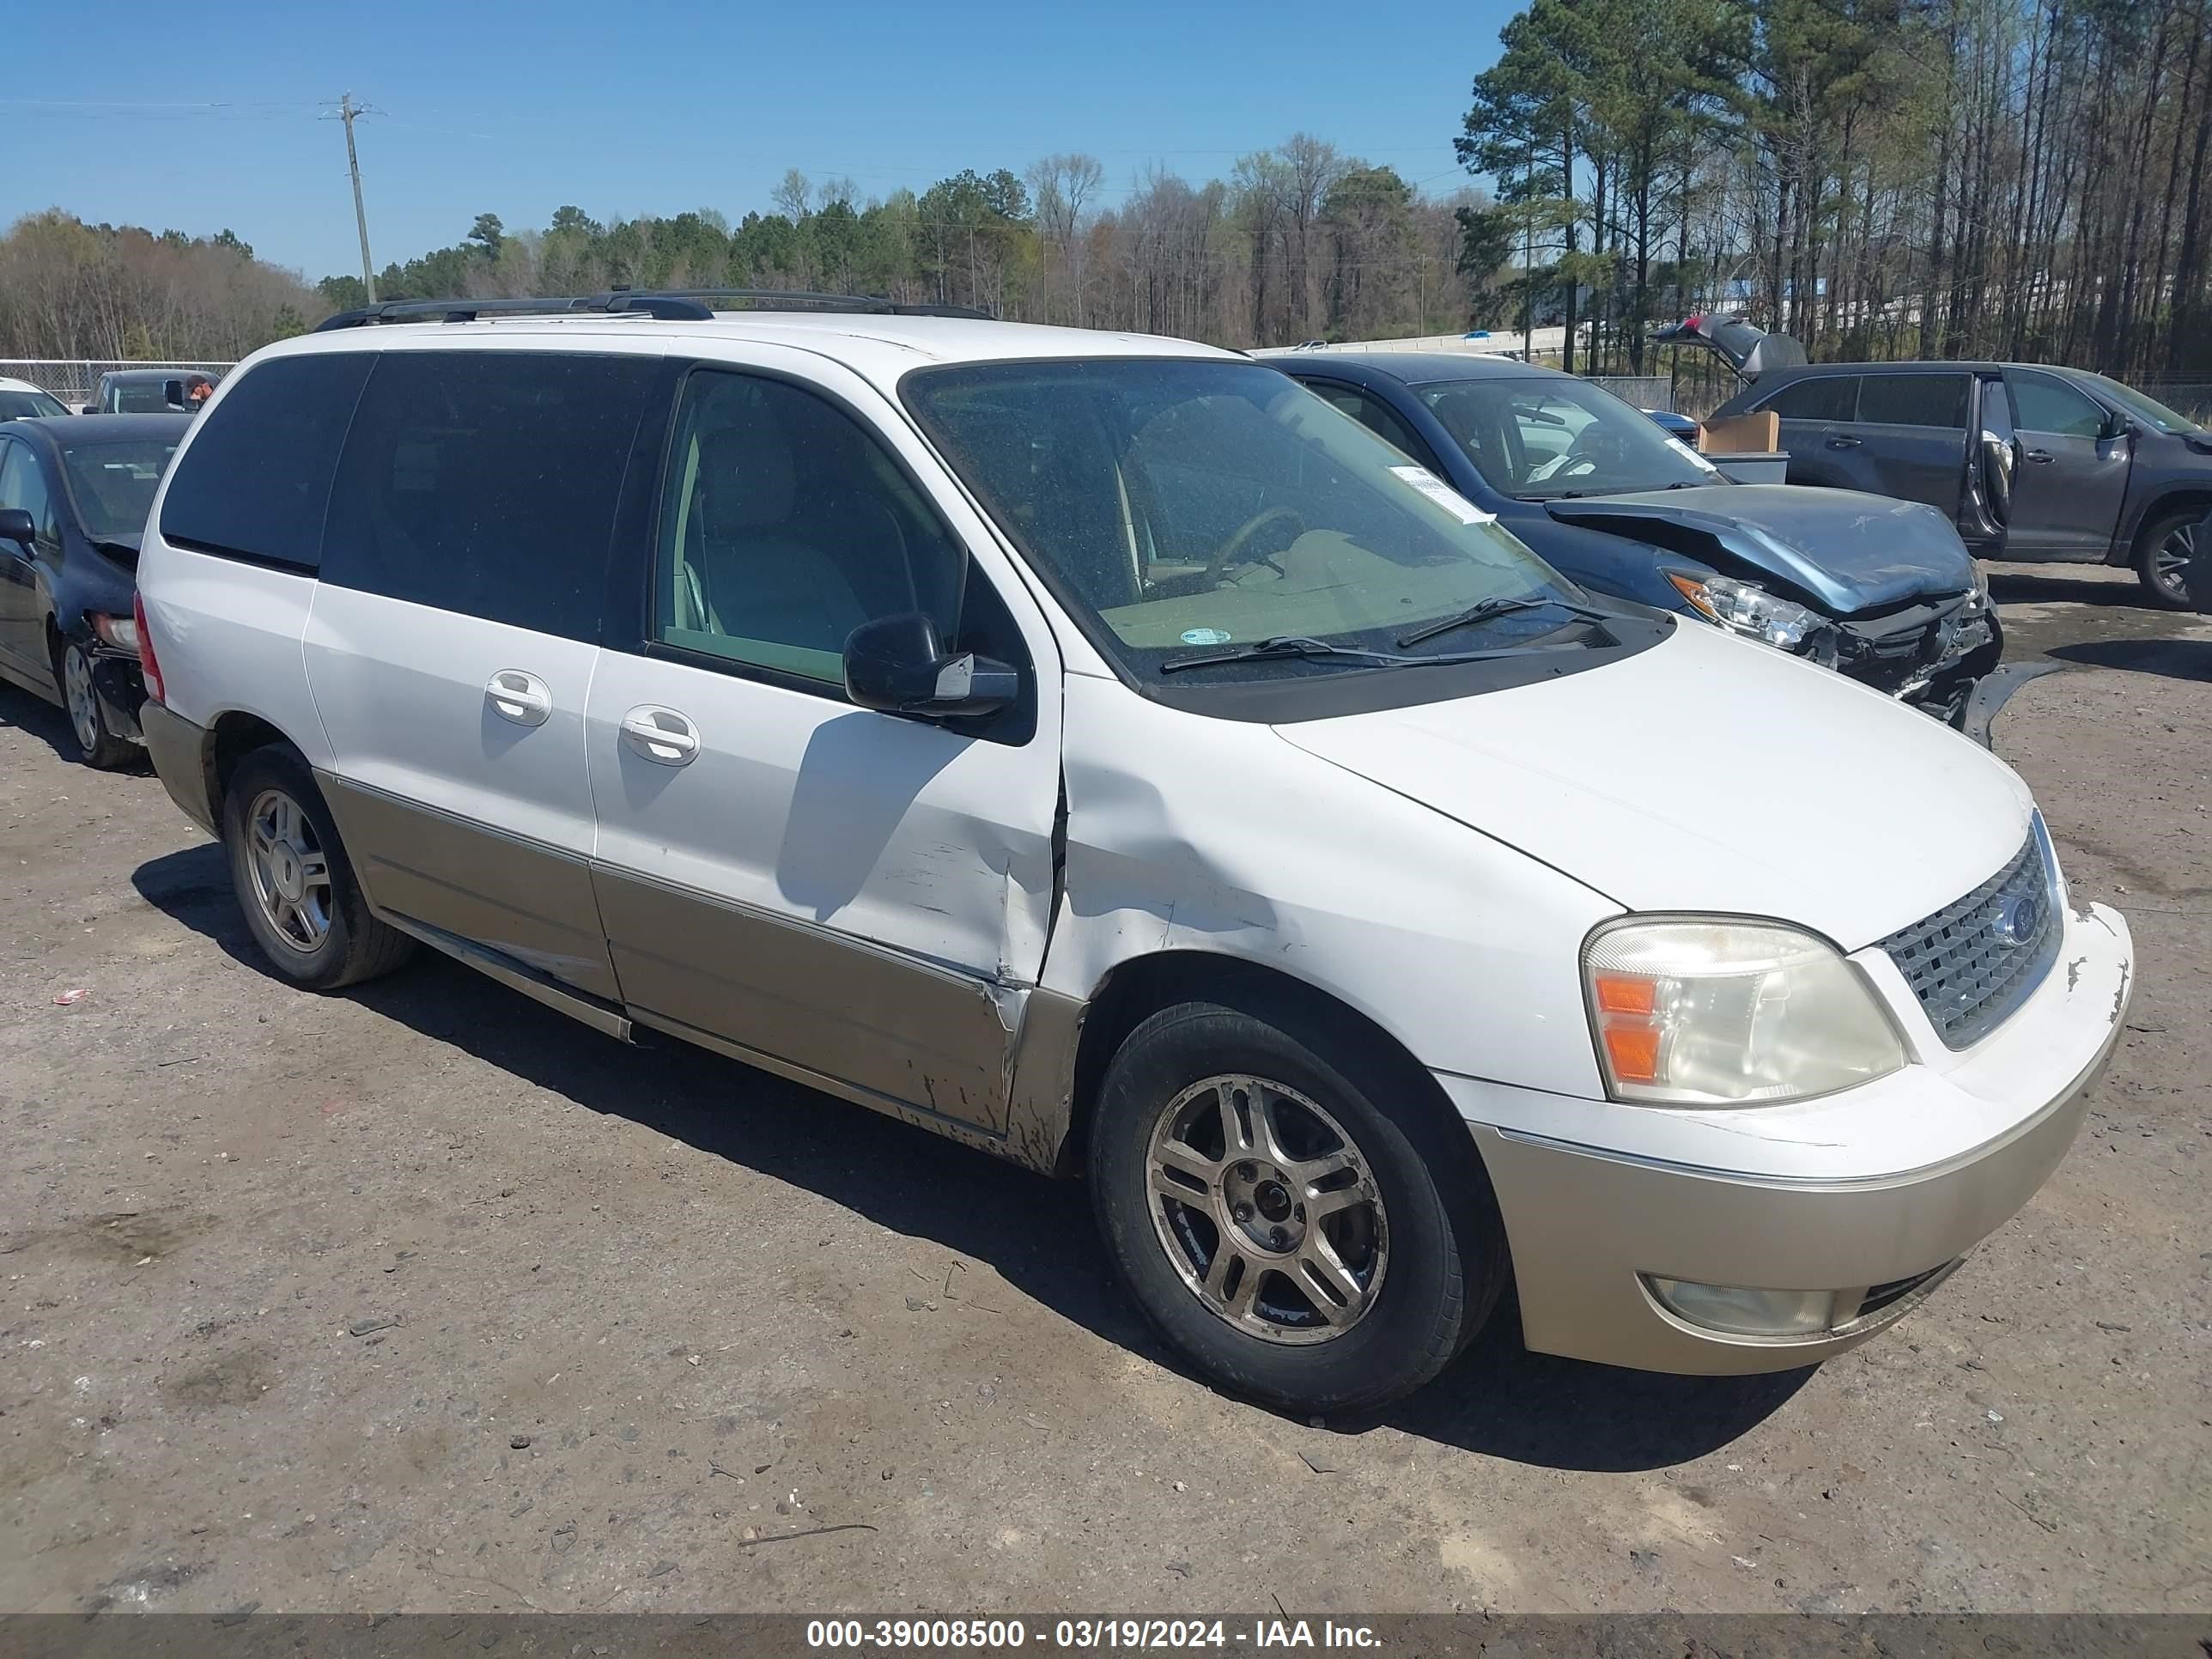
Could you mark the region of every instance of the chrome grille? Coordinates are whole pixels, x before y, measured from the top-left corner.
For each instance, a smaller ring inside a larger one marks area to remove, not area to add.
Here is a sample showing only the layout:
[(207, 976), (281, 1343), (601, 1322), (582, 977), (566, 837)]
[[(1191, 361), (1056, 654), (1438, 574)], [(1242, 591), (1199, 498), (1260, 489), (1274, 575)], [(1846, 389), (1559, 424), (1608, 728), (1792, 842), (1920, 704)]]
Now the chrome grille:
[(1969, 1047), (2004, 1021), (2039, 985), (2056, 961), (2063, 927), (2039, 817), (2021, 851), (1996, 874), (1953, 903), (1881, 941), (1881, 946), (1904, 975), (1944, 1043), (1954, 1050)]

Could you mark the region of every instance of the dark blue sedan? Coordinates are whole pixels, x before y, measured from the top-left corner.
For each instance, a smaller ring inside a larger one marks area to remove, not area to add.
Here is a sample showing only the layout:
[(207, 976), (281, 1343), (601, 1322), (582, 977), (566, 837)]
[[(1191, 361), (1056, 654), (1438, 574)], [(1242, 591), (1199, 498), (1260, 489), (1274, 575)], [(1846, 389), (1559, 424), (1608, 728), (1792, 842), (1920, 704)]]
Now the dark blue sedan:
[(134, 622), (135, 572), (143, 527), (160, 479), (191, 422), (188, 416), (135, 415), (21, 419), (0, 424), (0, 677), (63, 705), (86, 763), (104, 769), (123, 764), (140, 751), (137, 713), (145, 697)]
[(1932, 507), (1855, 492), (1735, 483), (1643, 413), (1589, 381), (1507, 359), (1456, 354), (1299, 352), (1263, 360), (1370, 427), (1588, 589), (1691, 616), (1825, 664), (1953, 723), (1966, 722), (1977, 686), (2002, 657), (2002, 635), (1985, 586), (1954, 527)]

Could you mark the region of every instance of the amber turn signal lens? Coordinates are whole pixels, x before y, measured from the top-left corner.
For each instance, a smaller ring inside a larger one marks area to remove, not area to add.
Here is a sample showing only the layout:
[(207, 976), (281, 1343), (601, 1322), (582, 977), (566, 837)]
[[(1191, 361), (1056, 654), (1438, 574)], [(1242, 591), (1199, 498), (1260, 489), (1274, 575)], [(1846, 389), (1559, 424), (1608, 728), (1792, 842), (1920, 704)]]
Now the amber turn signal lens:
[(1612, 1025), (1603, 1029), (1602, 1036), (1614, 1077), (1620, 1081), (1650, 1084), (1658, 1079), (1662, 1033), (1655, 1027), (1644, 1025)]
[(1656, 983), (1650, 977), (1599, 972), (1593, 976), (1596, 1004), (1601, 1013), (1650, 1017), (1656, 1011)]

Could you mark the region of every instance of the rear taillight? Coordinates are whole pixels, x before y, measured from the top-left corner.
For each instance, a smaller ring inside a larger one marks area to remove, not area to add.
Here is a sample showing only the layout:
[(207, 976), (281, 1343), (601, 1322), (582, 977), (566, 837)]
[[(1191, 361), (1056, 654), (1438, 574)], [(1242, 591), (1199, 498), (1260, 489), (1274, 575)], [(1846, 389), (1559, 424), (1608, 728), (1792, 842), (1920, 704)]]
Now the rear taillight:
[(149, 697), (156, 702), (165, 702), (163, 684), (142, 597), (133, 593), (133, 620), (141, 663), (142, 676)]

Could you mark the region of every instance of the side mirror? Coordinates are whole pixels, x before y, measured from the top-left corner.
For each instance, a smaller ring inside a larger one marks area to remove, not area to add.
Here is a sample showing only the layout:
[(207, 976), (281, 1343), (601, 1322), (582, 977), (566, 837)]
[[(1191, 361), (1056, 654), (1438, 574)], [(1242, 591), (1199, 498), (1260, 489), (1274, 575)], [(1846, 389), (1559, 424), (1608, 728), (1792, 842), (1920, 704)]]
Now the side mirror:
[(2099, 435), (2099, 441), (2109, 441), (2132, 435), (2136, 429), (2133, 422), (2126, 416), (2115, 412), (2107, 412)]
[(939, 720), (986, 714), (1012, 703), (1019, 695), (1019, 672), (1004, 664), (969, 653), (945, 653), (933, 620), (916, 611), (876, 619), (862, 624), (849, 635), (843, 651), (843, 675), (848, 696), (857, 707)]
[(27, 552), (35, 541), (36, 527), (29, 511), (18, 507), (0, 508), (0, 543), (9, 542), (18, 544)]

